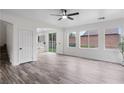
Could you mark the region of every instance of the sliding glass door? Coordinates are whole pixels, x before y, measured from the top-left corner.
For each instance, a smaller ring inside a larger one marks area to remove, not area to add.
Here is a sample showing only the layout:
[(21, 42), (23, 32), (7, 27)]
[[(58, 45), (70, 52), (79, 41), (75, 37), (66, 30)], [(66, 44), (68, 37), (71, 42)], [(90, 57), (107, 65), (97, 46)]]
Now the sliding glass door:
[(56, 33), (49, 33), (49, 52), (56, 52)]

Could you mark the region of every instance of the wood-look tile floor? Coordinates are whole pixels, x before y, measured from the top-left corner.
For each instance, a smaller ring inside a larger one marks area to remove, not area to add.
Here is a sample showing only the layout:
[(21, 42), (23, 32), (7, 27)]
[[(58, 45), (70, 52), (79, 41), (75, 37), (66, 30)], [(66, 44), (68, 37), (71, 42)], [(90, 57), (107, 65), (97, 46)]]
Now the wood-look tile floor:
[(41, 53), (37, 62), (33, 62), (22, 64), (18, 66), (13, 66), (10, 64), (8, 64), (8, 60), (5, 59), (7, 59), (7, 55), (3, 53), (0, 57), (1, 64), (0, 65), (0, 83), (5, 84), (11, 84), (15, 83), (24, 84), (63, 84), (106, 84), (106, 83), (110, 84), (114, 83), (115, 84), (120, 83), (124, 83), (124, 67), (120, 65), (110, 63), (102, 62), (80, 58), (68, 56), (59, 55), (52, 53)]

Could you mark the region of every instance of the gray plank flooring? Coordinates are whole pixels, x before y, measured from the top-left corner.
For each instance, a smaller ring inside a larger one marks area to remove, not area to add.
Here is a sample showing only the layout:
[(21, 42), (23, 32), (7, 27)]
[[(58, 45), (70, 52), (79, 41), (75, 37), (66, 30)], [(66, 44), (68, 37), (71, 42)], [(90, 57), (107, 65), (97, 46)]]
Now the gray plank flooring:
[(40, 53), (37, 62), (31, 62), (23, 64), (17, 66), (13, 66), (8, 62), (8, 58), (6, 49), (2, 48), (0, 50), (0, 83), (3, 84), (124, 84), (124, 67), (120, 65), (116, 64), (109, 63), (105, 62), (85, 59), (81, 58), (73, 57), (70, 56), (58, 55), (54, 53), (47, 53), (49, 52), (44, 53)]

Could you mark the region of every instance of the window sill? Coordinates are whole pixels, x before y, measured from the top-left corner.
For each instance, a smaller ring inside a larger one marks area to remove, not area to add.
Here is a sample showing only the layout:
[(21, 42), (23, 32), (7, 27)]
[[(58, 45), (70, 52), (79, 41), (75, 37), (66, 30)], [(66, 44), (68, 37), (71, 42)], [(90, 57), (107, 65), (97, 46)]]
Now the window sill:
[(79, 49), (91, 49), (95, 50), (99, 48), (83, 48), (79, 47)]
[(70, 48), (77, 48), (75, 47), (67, 47)]

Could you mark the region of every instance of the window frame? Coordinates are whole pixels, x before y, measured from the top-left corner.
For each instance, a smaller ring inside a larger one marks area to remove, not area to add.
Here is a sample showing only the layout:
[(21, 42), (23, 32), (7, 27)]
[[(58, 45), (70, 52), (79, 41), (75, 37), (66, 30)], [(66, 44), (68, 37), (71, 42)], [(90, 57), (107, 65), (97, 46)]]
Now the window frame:
[[(67, 35), (67, 47), (70, 48), (76, 48), (77, 46), (77, 41), (76, 43), (77, 37), (77, 32), (75, 31), (71, 31), (73, 32), (68, 32)], [(69, 37), (70, 33), (72, 33), (75, 32), (75, 47), (70, 47), (69, 44)]]
[[(82, 49), (98, 49), (99, 47), (99, 34), (98, 30), (94, 29), (96, 30), (87, 30), (79, 31), (79, 48)], [(89, 39), (89, 32), (91, 31), (97, 31), (98, 35), (98, 47), (92, 48), (93, 47), (89, 47), (90, 44)], [(84, 32), (82, 31), (87, 31), (88, 32), (88, 47), (86, 48), (82, 48), (81, 46), (80, 33), (80, 32)]]
[[(121, 27), (108, 27), (104, 29), (104, 50), (113, 51), (113, 50), (116, 51), (119, 49), (117, 48), (106, 48), (106, 40), (105, 36), (106, 34), (106, 30), (109, 29), (117, 28), (121, 30), (121, 34), (122, 32)], [(119, 39), (120, 39), (119, 42), (121, 39), (121, 35)]]

